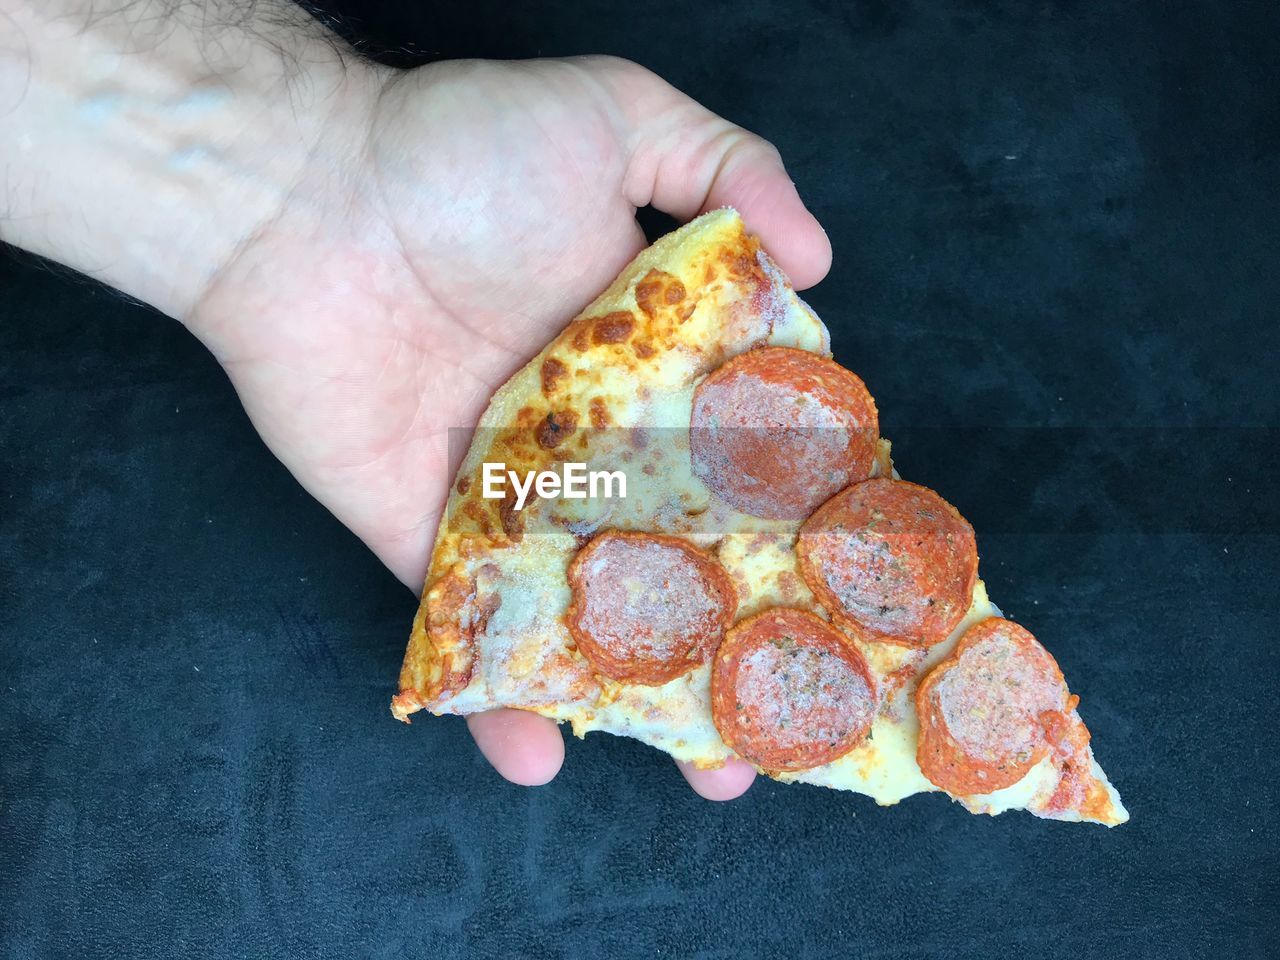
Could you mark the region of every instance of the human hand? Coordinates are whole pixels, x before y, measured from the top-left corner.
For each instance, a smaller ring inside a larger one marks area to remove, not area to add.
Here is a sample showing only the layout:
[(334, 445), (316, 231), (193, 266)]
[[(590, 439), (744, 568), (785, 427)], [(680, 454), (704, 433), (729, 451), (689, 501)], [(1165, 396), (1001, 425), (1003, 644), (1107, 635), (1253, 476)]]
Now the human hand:
[[(446, 432), (476, 423), (490, 395), (608, 283), (644, 244), (634, 211), (648, 203), (682, 220), (714, 207), (732, 204), (800, 288), (819, 281), (830, 265), (830, 248), (822, 229), (804, 208), (773, 147), (702, 108), (641, 67), (611, 58), (518, 62), (447, 62), (399, 73), (347, 59), (304, 78), (311, 95), (299, 118), (296, 102), (271, 109), (261, 98), (252, 123), (296, 124), (289, 150), (272, 154), (268, 143), (237, 152), (237, 179), (272, 183), (237, 228), (220, 222), (191, 282), (179, 285), (159, 305), (180, 315), (222, 362), (263, 439), (311, 493), (358, 535), (410, 588), (420, 588), (452, 475)], [(467, 718), (478, 747), (504, 778), (530, 786), (551, 780), (563, 761), (563, 740), (554, 722), (528, 712), (500, 710)], [(735, 762), (714, 772), (681, 768), (697, 793), (716, 800), (738, 796), (755, 776), (750, 766)], [(243, 195), (243, 185), (214, 183), (208, 219)]]

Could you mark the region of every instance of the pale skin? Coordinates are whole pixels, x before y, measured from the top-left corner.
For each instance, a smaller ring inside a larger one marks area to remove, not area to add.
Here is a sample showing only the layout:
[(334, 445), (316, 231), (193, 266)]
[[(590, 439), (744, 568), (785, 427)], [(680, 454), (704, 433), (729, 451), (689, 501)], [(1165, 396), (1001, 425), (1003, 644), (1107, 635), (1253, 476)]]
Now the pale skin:
[[(804, 206), (772, 145), (698, 105), (641, 66), (609, 57), (514, 62), (454, 61), (401, 72), (362, 61), (304, 14), (284, 3), (249, 6), (227, 0), (88, 4), (83, 0), (0, 0), (0, 238), (83, 271), (183, 321), (218, 357), (265, 442), (309, 492), (348, 525), (411, 590), (421, 589), (436, 524), (451, 480), (446, 430), (475, 423), (491, 393), (600, 292), (645, 242), (634, 211), (649, 204), (681, 219), (732, 204), (801, 290), (821, 280), (831, 265), (827, 236)], [(466, 719), (479, 749), (502, 777), (521, 785), (546, 784), (562, 766), (565, 744), (555, 723), (525, 711), (499, 710)], [(721, 801), (744, 793), (755, 773), (733, 761), (717, 771), (680, 768), (697, 794)]]

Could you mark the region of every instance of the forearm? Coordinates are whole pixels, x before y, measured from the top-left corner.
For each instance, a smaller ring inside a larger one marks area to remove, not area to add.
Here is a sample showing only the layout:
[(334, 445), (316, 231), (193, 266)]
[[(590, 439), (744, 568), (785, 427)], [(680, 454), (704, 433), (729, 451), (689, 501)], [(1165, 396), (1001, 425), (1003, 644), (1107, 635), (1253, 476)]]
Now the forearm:
[(339, 164), (338, 154), (358, 148), (357, 120), (376, 78), (375, 71), (340, 49), (306, 13), (287, 2), (231, 2), (227, 0), (98, 0), (0, 0), (0, 239), (76, 268), (176, 316), (183, 317), (236, 250), (282, 210), (310, 167)]

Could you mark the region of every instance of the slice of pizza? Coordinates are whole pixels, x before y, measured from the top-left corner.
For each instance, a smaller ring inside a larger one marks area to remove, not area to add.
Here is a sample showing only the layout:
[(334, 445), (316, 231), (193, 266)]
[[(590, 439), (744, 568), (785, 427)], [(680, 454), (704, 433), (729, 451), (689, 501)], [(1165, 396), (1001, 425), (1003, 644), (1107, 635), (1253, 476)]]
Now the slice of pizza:
[(1087, 731), (1054, 657), (1025, 629), (1005, 618), (986, 596), (972, 526), (936, 492), (898, 478), (865, 383), (830, 359), (828, 332), (730, 209), (704, 215), (641, 253), (603, 294), (495, 395), (468, 443), (440, 528), (392, 710), (400, 720), (421, 709), (458, 715), (511, 706), (570, 723), (579, 737), (595, 729), (632, 737), (705, 768), (738, 756), (772, 778), (856, 791), (889, 805), (917, 792), (942, 790), (975, 813), (1022, 809), (1053, 819), (1119, 824), (1128, 815), (1093, 756)]

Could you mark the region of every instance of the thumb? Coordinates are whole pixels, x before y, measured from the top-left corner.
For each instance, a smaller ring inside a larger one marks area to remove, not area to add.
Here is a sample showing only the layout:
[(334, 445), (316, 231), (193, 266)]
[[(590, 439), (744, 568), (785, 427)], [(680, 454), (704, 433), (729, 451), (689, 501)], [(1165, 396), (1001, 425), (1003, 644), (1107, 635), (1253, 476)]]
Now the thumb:
[(746, 224), (800, 289), (813, 285), (825, 276), (831, 265), (831, 247), (826, 234), (800, 198), (776, 148), (766, 140), (714, 114), (648, 70), (628, 61), (606, 58), (599, 61), (599, 76), (618, 107), (619, 135), (629, 154), (623, 189), (627, 200), (636, 207), (651, 205), (683, 221), (709, 210), (724, 206), (736, 207)]

